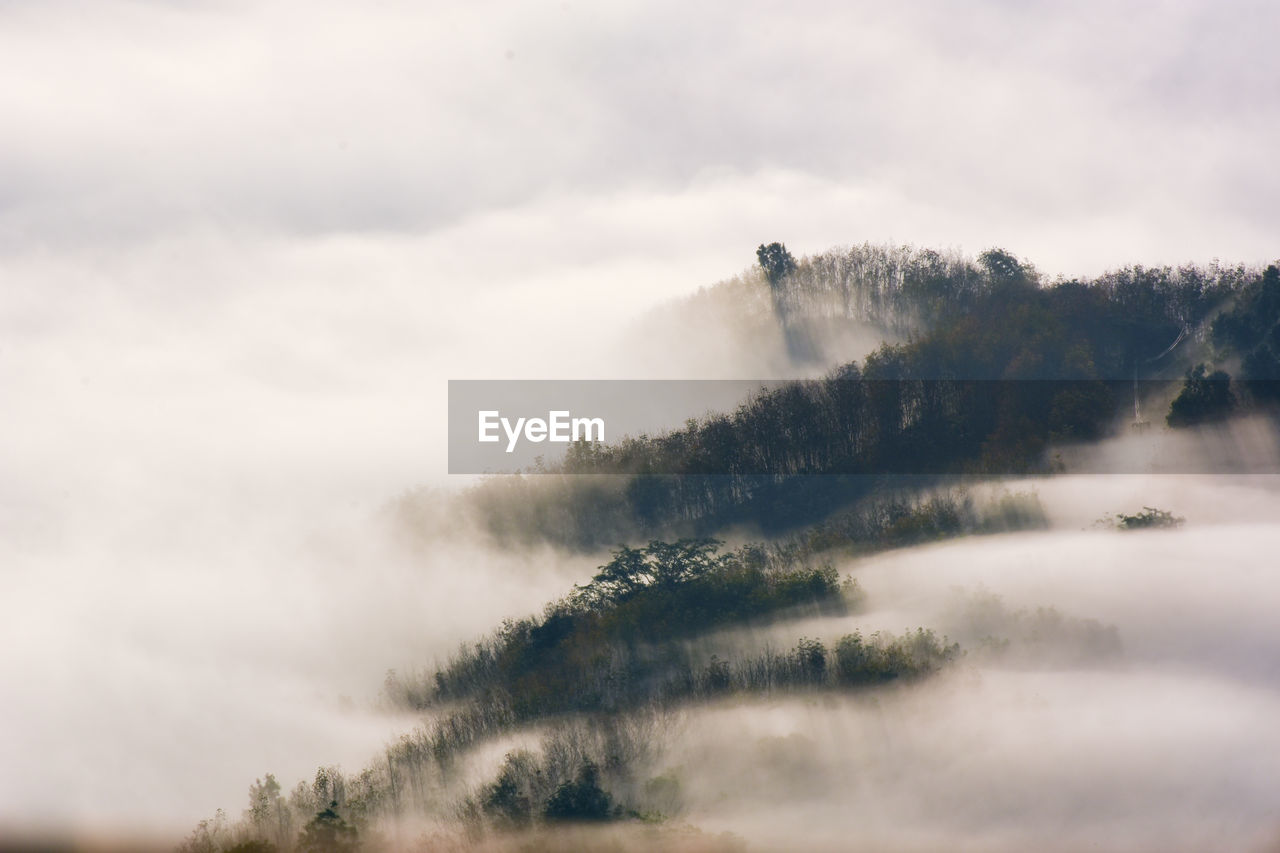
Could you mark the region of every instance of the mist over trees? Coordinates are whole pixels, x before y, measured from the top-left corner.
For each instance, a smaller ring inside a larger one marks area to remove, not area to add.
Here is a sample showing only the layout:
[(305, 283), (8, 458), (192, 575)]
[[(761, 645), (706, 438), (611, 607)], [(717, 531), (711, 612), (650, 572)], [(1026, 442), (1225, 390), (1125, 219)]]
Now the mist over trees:
[[(1055, 470), (1049, 448), (1056, 444), (1094, 441), (1127, 424), (1138, 380), (1187, 381), (1167, 420), (1174, 427), (1225, 417), (1238, 407), (1223, 371), (1198, 375), (1194, 364), (1243, 358), (1248, 376), (1267, 377), (1280, 315), (1280, 273), (1236, 266), (1126, 267), (1090, 280), (1046, 281), (1034, 267), (1004, 249), (990, 249), (974, 260), (933, 250), (864, 245), (795, 260), (780, 242), (756, 250), (790, 351), (810, 349), (796, 338), (814, 318), (867, 321), (912, 332), (907, 343), (882, 345), (862, 362), (837, 365), (822, 379), (799, 381), (746, 398), (733, 412), (712, 413), (658, 436), (629, 436), (607, 445), (575, 444), (554, 473), (482, 483), (466, 500), (480, 523), (500, 541), (545, 541), (585, 549), (655, 537), (708, 536), (741, 524), (771, 535), (817, 523), (834, 510), (898, 487), (904, 477), (956, 475), (983, 477)], [(1265, 401), (1274, 384), (1245, 397)]]
[[(681, 540), (618, 548), (592, 579), (546, 607), (542, 616), (505, 622), (494, 634), (464, 646), (446, 664), (423, 678), (387, 676), (386, 699), (425, 713), (432, 722), (389, 746), (384, 756), (356, 775), (322, 766), (311, 785), (299, 784), (287, 798), (272, 774), (249, 786), (249, 807), (237, 823), (220, 816), (197, 827), (182, 849), (190, 853), (236, 850), (333, 851), (386, 848), (379, 823), (408, 815), (459, 815), (474, 832), (523, 830), (532, 826), (617, 820), (660, 820), (679, 804), (671, 785), (651, 764), (655, 728), (666, 713), (685, 705), (732, 695), (780, 695), (798, 691), (867, 689), (892, 682), (925, 679), (959, 658), (960, 647), (923, 628), (897, 636), (888, 632), (848, 633), (831, 646), (802, 636), (790, 648), (744, 653), (731, 660), (700, 652), (687, 641), (730, 626), (741, 629), (808, 616), (843, 617), (862, 600), (856, 585), (797, 549), (756, 544), (728, 550), (712, 540)], [(457, 793), (467, 754), (481, 744), (537, 726), (550, 727), (539, 753), (517, 750), (508, 754), (496, 777), (468, 796)]]
[(782, 611), (804, 608), (816, 613), (843, 613), (848, 603), (833, 568), (753, 545), (722, 553), (714, 540), (654, 541), (641, 548), (620, 547), (593, 579), (548, 608), (542, 619), (508, 622), (494, 636), (463, 651), (433, 676), (434, 684), (424, 692), (410, 687), (404, 691), (421, 708), (436, 702), (473, 698), (489, 704), (506, 703), (517, 721), (565, 711), (615, 710), (655, 701), (671, 701), (700, 690), (697, 670), (674, 641), (729, 624), (745, 624), (773, 617)]
[[(535, 615), (508, 619), (433, 668), (386, 676), (383, 699), (395, 709), (420, 713), (424, 722), (355, 774), (326, 766), (287, 793), (270, 773), (249, 786), (249, 805), (238, 822), (221, 814), (195, 828), (184, 851), (390, 850), (384, 829), (408, 818), (453, 822), (472, 840), (623, 821), (657, 825), (681, 812), (680, 780), (658, 758), (661, 728), (681, 709), (753, 697), (863, 695), (925, 680), (957, 664), (967, 652), (934, 629), (872, 630), (860, 622), (865, 593), (832, 560), (953, 537), (1044, 528), (1048, 517), (1034, 493), (999, 492), (980, 500), (956, 481), (1056, 471), (1048, 451), (1057, 444), (1094, 442), (1126, 427), (1138, 380), (1167, 382), (1170, 427), (1190, 426), (1266, 407), (1280, 347), (1280, 272), (1236, 267), (1124, 268), (1090, 280), (1051, 281), (1008, 250), (993, 248), (973, 259), (934, 250), (864, 245), (797, 259), (779, 242), (756, 250), (769, 308), (796, 362), (817, 358), (822, 348), (807, 341), (818, 321), (869, 323), (907, 339), (881, 345), (862, 360), (829, 365), (826, 375), (759, 392), (728, 412), (710, 413), (663, 434), (572, 446), (564, 461), (540, 474), (487, 479), (460, 498), (458, 512), (506, 548), (548, 543), (588, 553), (613, 548), (592, 575)], [(1065, 616), (1055, 609), (1013, 610), (988, 595), (966, 603), (967, 635), (983, 660), (1027, 661), (1012, 645), (1052, 650), (1062, 662), (1114, 662), (1122, 650), (1115, 627)], [(1185, 520), (1161, 508), (1108, 517), (1106, 525), (1123, 531), (1177, 529)], [(784, 631), (785, 641), (714, 647), (713, 638)], [(727, 529), (768, 538), (731, 548), (715, 537)], [(502, 760), (477, 777), (476, 755), (495, 748)], [(419, 508), (407, 499), (394, 508), (409, 526)]]
[[(1110, 308), (1102, 319), (1116, 335), (1116, 344), (1133, 349), (1132, 356), (1146, 358), (1164, 349), (1181, 328), (1195, 328), (1227, 300), (1261, 283), (1261, 272), (1239, 265), (1125, 266), (1091, 279), (1047, 279), (1032, 265), (1004, 248), (992, 248), (971, 259), (958, 251), (867, 243), (825, 251), (787, 262), (791, 254), (777, 242), (757, 249), (759, 267), (786, 307), (787, 316), (856, 319), (892, 329), (921, 333), (969, 312), (993, 295), (1016, 296), (1021, 290), (1064, 291), (1058, 298), (1068, 303), (1067, 294), (1091, 293), (1097, 307)], [(1247, 314), (1267, 311), (1267, 304), (1250, 304), (1241, 309)], [(1103, 372), (1103, 378), (1124, 378)], [(1146, 343), (1156, 347), (1146, 352)]]

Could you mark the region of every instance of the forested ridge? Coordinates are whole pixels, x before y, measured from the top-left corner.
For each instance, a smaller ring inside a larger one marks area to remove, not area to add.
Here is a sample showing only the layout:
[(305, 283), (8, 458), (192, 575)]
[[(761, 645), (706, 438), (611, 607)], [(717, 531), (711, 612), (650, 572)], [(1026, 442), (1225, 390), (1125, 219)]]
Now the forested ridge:
[(912, 475), (988, 476), (1051, 471), (1051, 445), (1093, 441), (1130, 423), (1136, 382), (1187, 384), (1168, 423), (1180, 427), (1227, 415), (1240, 403), (1256, 409), (1274, 403), (1280, 375), (1280, 271), (1239, 266), (1127, 267), (1093, 279), (1048, 281), (1031, 266), (999, 248), (970, 261), (955, 253), (864, 245), (796, 260), (779, 244), (759, 247), (760, 265), (777, 323), (789, 330), (789, 346), (804, 358), (806, 324), (818, 318), (873, 322), (912, 333), (906, 343), (882, 345), (861, 362), (836, 366), (822, 379), (798, 381), (753, 395), (731, 412), (709, 413), (665, 434), (633, 436), (608, 444), (574, 444), (562, 464), (531, 476), (497, 478), (474, 489), (467, 503), (475, 518), (499, 540), (517, 543), (541, 540), (588, 549), (657, 536), (707, 536), (740, 524), (771, 535), (818, 522), (836, 508), (900, 487)]
[[(651, 767), (652, 727), (681, 705), (735, 695), (766, 695), (815, 690), (854, 690), (928, 677), (958, 658), (960, 647), (923, 628), (901, 634), (851, 632), (831, 645), (801, 636), (792, 647), (724, 658), (706, 654), (687, 642), (717, 629), (741, 628), (805, 616), (842, 616), (857, 608), (861, 595), (856, 585), (804, 548), (749, 545), (728, 551), (714, 540), (685, 540), (618, 549), (595, 576), (546, 608), (542, 616), (508, 621), (488, 637), (468, 644), (437, 670), (405, 678), (388, 673), (384, 698), (426, 714), (427, 723), (388, 746), (386, 753), (358, 774), (322, 767), (312, 784), (299, 783), (288, 796), (271, 774), (250, 786), (249, 807), (238, 822), (221, 815), (198, 826), (181, 849), (188, 852), (388, 849), (389, 840), (376, 831), (381, 822), (407, 815), (459, 817), (473, 834), (535, 825), (619, 819), (662, 821), (678, 804), (666, 780)], [(468, 753), (485, 742), (536, 727), (544, 731), (540, 756), (526, 750), (511, 751), (497, 777), (469, 795), (459, 795)]]
[[(198, 826), (182, 848), (193, 853), (397, 849), (384, 830), (409, 817), (455, 823), (469, 842), (539, 828), (620, 821), (658, 826), (681, 811), (679, 782), (657, 758), (658, 730), (682, 708), (736, 698), (845, 693), (848, 697), (924, 680), (960, 662), (968, 650), (928, 628), (791, 637), (786, 643), (711, 654), (709, 637), (860, 617), (864, 592), (834, 568), (834, 559), (952, 537), (1045, 527), (1048, 521), (1034, 493), (992, 492), (979, 499), (967, 484), (982, 477), (1053, 470), (1045, 451), (1057, 442), (1094, 442), (1128, 420), (1135, 379), (1168, 382), (1169, 427), (1201, 423), (1245, 409), (1268, 412), (1280, 367), (1280, 270), (1237, 267), (1127, 268), (1090, 281), (1050, 281), (1008, 252), (992, 250), (971, 261), (957, 254), (866, 246), (795, 260), (780, 243), (759, 249), (761, 285), (797, 359), (810, 358), (805, 325), (816, 318), (874, 324), (909, 335), (827, 375), (755, 394), (732, 412), (712, 413), (662, 435), (632, 437), (604, 447), (577, 445), (558, 469), (485, 481), (459, 498), (456, 509), (506, 548), (539, 542), (594, 553), (612, 549), (593, 575), (535, 615), (510, 619), (433, 667), (386, 677), (383, 699), (394, 708), (419, 712), (424, 722), (355, 774), (327, 766), (287, 794), (270, 774), (250, 787), (250, 805), (239, 821), (221, 815)], [(1042, 609), (1005, 620), (1006, 628), (1037, 643), (1061, 637), (1079, 655), (1119, 655), (1116, 629)], [(1118, 530), (1176, 529), (1184, 520), (1161, 508), (1107, 519)], [(470, 762), (481, 746), (506, 743), (499, 769), (474, 783)], [(713, 535), (729, 528), (752, 531), (755, 541), (730, 547)], [(411, 497), (395, 507), (408, 528), (424, 508)], [(980, 638), (986, 652), (1008, 648), (1011, 639), (988, 633)], [(978, 600), (984, 620), (993, 613), (990, 599)]]

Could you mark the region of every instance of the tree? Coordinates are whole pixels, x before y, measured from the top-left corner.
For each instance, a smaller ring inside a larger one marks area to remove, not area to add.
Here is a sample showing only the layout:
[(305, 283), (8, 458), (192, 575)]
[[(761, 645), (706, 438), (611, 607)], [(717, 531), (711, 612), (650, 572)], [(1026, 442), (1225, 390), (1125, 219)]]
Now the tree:
[(531, 754), (522, 751), (508, 754), (497, 779), (486, 791), (482, 803), (483, 810), (502, 825), (513, 828), (527, 825), (531, 815), (531, 805), (528, 789), (528, 781), (539, 772), (535, 766)]
[(1254, 310), (1257, 316), (1256, 323), (1259, 329), (1256, 346), (1245, 357), (1242, 367), (1245, 378), (1250, 381), (1250, 390), (1256, 398), (1273, 401), (1280, 401), (1280, 323), (1280, 269), (1275, 265), (1269, 265), (1264, 272)]
[(795, 259), (786, 248), (784, 244), (775, 242), (767, 245), (761, 244), (757, 249), (756, 253), (759, 264), (771, 286), (776, 286), (788, 275), (795, 271), (797, 267)]
[(821, 641), (814, 639), (800, 638), (792, 654), (798, 668), (801, 679), (807, 682), (821, 682), (826, 675), (826, 650), (824, 645)]
[(299, 849), (305, 853), (355, 853), (360, 847), (356, 829), (345, 821), (337, 812), (337, 801), (331, 801), (328, 807), (318, 813), (305, 827), (299, 839)]
[(287, 806), (280, 796), (281, 786), (272, 774), (266, 774), (265, 780), (256, 780), (249, 790), (249, 809), (245, 812), (245, 816), (253, 826), (259, 838), (275, 836), (276, 844), (284, 845), (289, 833), (289, 816)]
[(1228, 352), (1233, 350), (1242, 356), (1240, 376), (1253, 397), (1271, 401), (1280, 400), (1280, 268), (1273, 264), (1265, 269), (1261, 278), (1240, 294), (1232, 310), (1219, 315), (1213, 322), (1212, 333), (1215, 344)]
[(1185, 522), (1185, 518), (1174, 516), (1171, 512), (1152, 507), (1144, 507), (1142, 512), (1132, 515), (1116, 514), (1116, 526), (1122, 530), (1131, 530), (1149, 528), (1177, 528)]
[(598, 769), (594, 763), (587, 761), (581, 767), (575, 780), (562, 783), (548, 801), (544, 815), (549, 821), (603, 821), (610, 817), (613, 811), (610, 795), (600, 786)]
[(986, 271), (994, 289), (1001, 290), (1010, 285), (1026, 286), (1033, 282), (1033, 270), (1029, 265), (1021, 263), (1015, 255), (1001, 248), (992, 248), (979, 255), (978, 262)]
[(1230, 376), (1219, 369), (1207, 375), (1205, 364), (1199, 364), (1192, 370), (1187, 371), (1183, 388), (1172, 403), (1166, 421), (1170, 427), (1184, 427), (1224, 419), (1235, 408), (1236, 400), (1230, 388)]

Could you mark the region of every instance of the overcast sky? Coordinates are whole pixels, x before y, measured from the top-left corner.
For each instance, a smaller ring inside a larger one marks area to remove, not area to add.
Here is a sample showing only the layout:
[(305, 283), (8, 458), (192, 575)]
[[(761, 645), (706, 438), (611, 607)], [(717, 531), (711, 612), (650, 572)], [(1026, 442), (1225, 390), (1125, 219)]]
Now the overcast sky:
[[(1279, 14), (1270, 3), (1055, 3), (769, 4), (607, 3), (59, 2), (0, 4), (3, 57), (3, 242), (9, 251), (124, 248), (206, 228), (230, 235), (308, 241), (339, 235), (423, 237), (476, 234), (524, 238), (496, 252), (517, 258), (547, 240), (579, 264), (626, 254), (665, 255), (712, 243), (735, 265), (745, 259), (760, 230), (809, 251), (861, 239), (957, 243), (976, 249), (998, 240), (1056, 270), (1074, 272), (1133, 258), (1151, 262), (1207, 253), (1267, 257), (1278, 176), (1268, 161), (1275, 143), (1278, 64), (1271, 40)], [(421, 270), (417, 280), (428, 286), (439, 271)]]
[(870, 239), (979, 250), (1001, 244), (1052, 274), (1092, 274), (1123, 263), (1264, 262), (1280, 254), (1280, 172), (1274, 162), (1280, 131), (1279, 9), (1270, 3), (714, 3), (126, 2), (0, 2), (0, 372), (9, 404), (3, 460), (87, 419), (101, 427), (65, 436), (60, 455), (106, 440), (135, 444), (146, 423), (183, 448), (326, 457), (359, 470), (391, 465), (416, 477), (439, 475), (442, 448), (411, 452), (420, 434), (437, 423), (444, 378), (600, 375), (584, 354), (646, 306), (742, 271), (759, 241), (784, 240), (799, 254)]
[[(407, 487), (443, 478), (445, 381), (450, 378), (644, 375), (643, 353), (623, 365), (596, 357), (624, 324), (651, 306), (743, 271), (760, 242), (783, 240), (799, 255), (864, 240), (1013, 251), (1052, 275), (1093, 274), (1123, 263), (1264, 262), (1279, 256), (1280, 6), (1270, 2), (931, 2), (911, 3), (467, 2), (0, 0), (0, 573), (49, 594), (151, 552), (181, 564), (185, 521), (270, 516), (279, 506), (371, 509)], [(10, 686), (39, 661), (10, 662)], [(161, 550), (146, 538), (163, 525), (172, 540)]]

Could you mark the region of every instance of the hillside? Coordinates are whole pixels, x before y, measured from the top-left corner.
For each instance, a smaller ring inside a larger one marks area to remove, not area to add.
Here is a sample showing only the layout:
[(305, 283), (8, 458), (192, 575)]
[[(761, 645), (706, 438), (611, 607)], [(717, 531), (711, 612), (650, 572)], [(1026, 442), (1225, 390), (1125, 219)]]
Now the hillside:
[[(874, 323), (912, 335), (906, 343), (881, 345), (861, 361), (830, 366), (824, 378), (801, 381), (754, 395), (733, 411), (710, 414), (662, 434), (572, 447), (564, 462), (532, 476), (495, 478), (475, 489), (450, 511), (516, 547), (541, 541), (587, 550), (656, 537), (713, 536), (740, 526), (773, 536), (820, 522), (833, 512), (878, 494), (918, 488), (923, 478), (1006, 476), (1055, 470), (1054, 447), (1125, 433), (1140, 397), (1164, 407), (1186, 381), (1189, 397), (1178, 406), (1193, 413), (1174, 424), (1201, 422), (1226, 405), (1210, 392), (1232, 381), (1229, 372), (1191, 375), (1202, 364), (1234, 370), (1242, 411), (1270, 411), (1280, 370), (1276, 333), (1277, 267), (1129, 267), (1089, 280), (1044, 281), (1032, 266), (997, 248), (971, 260), (930, 251), (863, 246), (790, 261), (784, 272), (760, 276), (759, 286), (770, 290), (774, 326), (785, 331), (799, 371), (822, 347), (814, 322)], [(411, 496), (400, 507), (407, 520), (430, 527), (443, 507)]]
[[(1127, 269), (1092, 281), (1043, 282), (1032, 267), (997, 249), (972, 262), (955, 256), (864, 247), (797, 260), (762, 249), (762, 278), (771, 290), (776, 319), (806, 359), (818, 351), (802, 341), (813, 318), (878, 322), (912, 334), (906, 343), (882, 345), (861, 363), (840, 364), (825, 379), (797, 382), (666, 434), (577, 451), (551, 473), (489, 480), (460, 497), (462, 507), (506, 549), (541, 541), (580, 550), (624, 540), (594, 574), (536, 616), (511, 619), (433, 668), (386, 678), (384, 702), (422, 715), (424, 722), (356, 775), (328, 767), (287, 795), (271, 774), (253, 785), (244, 819), (203, 822), (183, 847), (188, 851), (393, 849), (389, 827), (431, 827), (447, 844), (502, 843), (523, 833), (554, 846), (558, 827), (613, 823), (650, 829), (607, 842), (687, 849), (732, 849), (734, 842), (661, 829), (683, 809), (680, 777), (664, 767), (663, 722), (718, 703), (823, 694), (867, 697), (930, 679), (963, 661), (1038, 660), (1104, 661), (1121, 654), (1116, 630), (1049, 610), (1013, 613), (981, 594), (944, 619), (976, 645), (967, 649), (923, 626), (901, 633), (860, 627), (867, 594), (835, 565), (886, 550), (974, 535), (1046, 529), (1050, 521), (1034, 492), (972, 494), (968, 485), (1009, 475), (1051, 473), (1044, 452), (1056, 442), (1090, 443), (1106, 438), (1134, 398), (1135, 376), (1169, 389), (1171, 426), (1211, 417), (1205, 395), (1229, 382), (1233, 408), (1268, 411), (1278, 270)], [(1178, 527), (1184, 519), (1150, 506), (1111, 524), (1119, 530)], [(707, 534), (744, 524), (767, 538), (730, 548)], [(1244, 381), (1206, 372), (1205, 363), (1238, 369)], [(421, 508), (401, 502), (398, 518), (410, 525)], [(592, 846), (605, 836), (587, 835), (574, 842)]]

